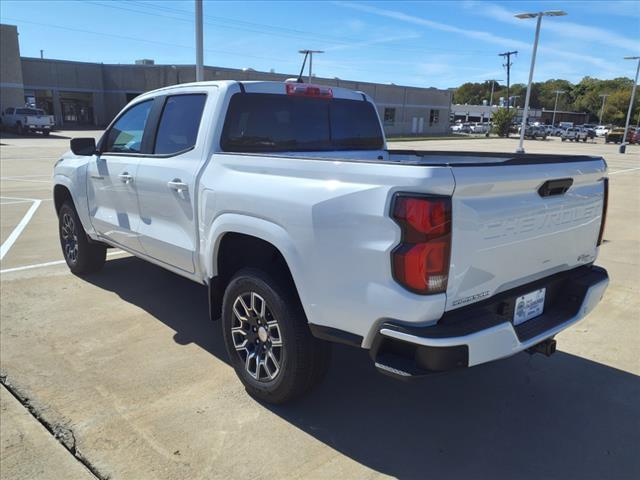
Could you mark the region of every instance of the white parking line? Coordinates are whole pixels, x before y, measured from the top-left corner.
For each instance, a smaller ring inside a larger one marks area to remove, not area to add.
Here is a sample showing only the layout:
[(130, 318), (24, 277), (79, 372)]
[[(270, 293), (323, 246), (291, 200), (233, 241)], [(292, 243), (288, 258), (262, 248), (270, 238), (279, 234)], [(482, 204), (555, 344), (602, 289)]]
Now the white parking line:
[(15, 198), (13, 199), (20, 200), (31, 200), (33, 203), (21, 220), (4, 242), (2, 244), (0, 247), (0, 260), (2, 260), (6, 254), (10, 249), (18, 238), (29, 222), (35, 213), (42, 201), (37, 199)]
[(52, 198), (36, 199), (31, 198), (27, 199), (19, 197), (13, 197), (1, 196), (0, 199), (14, 200), (21, 201), (26, 201), (30, 202), (31, 201), (38, 200), (42, 202), (45, 201), (50, 201), (54, 200)]
[[(2, 274), (33, 269), (51, 266), (65, 264), (65, 260), (57, 260), (59, 261), (54, 261), (17, 267), (0, 270), (0, 274)], [(107, 253), (107, 257), (129, 253), (127, 252), (118, 250), (118, 251), (111, 252)]]
[(3, 178), (12, 179), (16, 178), (18, 179), (40, 177), (46, 177), (51, 178), (51, 174), (32, 174), (30, 175), (13, 175), (2, 177)]
[(45, 183), (50, 184), (53, 182), (50, 180), (45, 180), (25, 179), (21, 178), (5, 177), (0, 177), (0, 180), (5, 181), (21, 182), (34, 183)]
[(621, 170), (610, 172), (608, 173), (611, 175), (615, 174), (628, 172), (633, 171), (640, 170), (640, 167), (635, 167), (637, 168), (632, 168)]
[(13, 200), (11, 201), (0, 201), (0, 206), (5, 205), (19, 204), (26, 203), (31, 203), (31, 201), (29, 200)]

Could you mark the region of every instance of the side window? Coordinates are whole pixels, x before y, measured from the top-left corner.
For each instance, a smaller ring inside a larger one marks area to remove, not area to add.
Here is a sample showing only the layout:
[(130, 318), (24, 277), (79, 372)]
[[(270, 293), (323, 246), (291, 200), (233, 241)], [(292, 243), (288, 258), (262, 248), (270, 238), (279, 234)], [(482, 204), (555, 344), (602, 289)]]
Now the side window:
[(430, 117), (429, 121), (430, 125), (436, 124), (439, 123), (439, 110), (431, 109), (430, 112)]
[(202, 114), (206, 99), (206, 95), (202, 94), (185, 94), (167, 97), (163, 110), (156, 137), (154, 152), (156, 154), (173, 154), (190, 149), (195, 146), (197, 136)]
[(140, 153), (143, 135), (148, 116), (153, 104), (152, 99), (135, 105), (125, 112), (116, 122), (109, 131), (103, 152), (134, 153)]
[(11, 115), (14, 113), (14, 108), (7, 108), (5, 112), (6, 114)]
[(396, 109), (394, 108), (386, 108), (385, 107), (384, 112), (383, 122), (385, 126), (393, 126), (395, 123), (395, 117)]

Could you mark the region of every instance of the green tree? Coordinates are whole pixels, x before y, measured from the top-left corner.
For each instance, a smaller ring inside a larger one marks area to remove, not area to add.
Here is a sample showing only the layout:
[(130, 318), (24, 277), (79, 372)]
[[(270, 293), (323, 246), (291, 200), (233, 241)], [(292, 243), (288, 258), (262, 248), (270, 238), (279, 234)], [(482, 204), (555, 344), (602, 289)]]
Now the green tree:
[[(602, 122), (623, 125), (625, 121), (633, 80), (625, 77), (606, 80), (602, 80), (591, 77), (584, 77), (581, 81), (575, 84), (563, 79), (552, 79), (532, 84), (530, 103), (531, 108), (543, 108), (547, 110), (554, 110), (557, 91), (562, 89), (563, 93), (558, 96), (557, 110), (588, 112), (591, 123), (599, 120), (602, 103), (601, 95), (608, 95)], [(492, 81), (487, 81), (478, 83), (469, 82), (462, 85), (454, 92), (454, 103), (478, 105), (490, 100)], [(515, 100), (515, 105), (522, 107), (525, 101), (526, 85), (522, 84), (513, 84), (510, 89), (509, 95), (520, 97)], [(497, 105), (499, 97), (507, 97), (506, 86), (496, 83), (492, 102)], [(640, 99), (637, 98), (631, 118), (637, 119)]]
[(516, 109), (510, 110), (505, 109), (507, 108), (500, 108), (492, 115), (493, 129), (495, 133), (502, 137), (508, 136), (509, 128), (515, 117), (516, 113)]

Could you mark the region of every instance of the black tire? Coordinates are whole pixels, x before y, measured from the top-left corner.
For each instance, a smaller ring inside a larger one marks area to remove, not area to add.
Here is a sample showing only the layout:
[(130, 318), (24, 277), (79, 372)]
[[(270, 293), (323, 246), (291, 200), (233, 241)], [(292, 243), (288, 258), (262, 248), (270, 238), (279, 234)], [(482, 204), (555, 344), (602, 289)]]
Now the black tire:
[(588, 139), (586, 136), (584, 139), (583, 137), (583, 142), (586, 143)]
[(104, 264), (106, 257), (106, 246), (102, 244), (91, 242), (83, 228), (74, 206), (72, 202), (68, 200), (63, 203), (58, 214), (59, 220), (59, 234), (61, 246), (65, 260), (71, 272), (78, 275), (95, 272), (101, 269)]
[(21, 123), (19, 121), (16, 126), (16, 133), (19, 135), (23, 135), (24, 133), (24, 129)]
[(51, 131), (46, 131), (46, 130), (41, 133), (45, 136), (49, 136), (50, 132)]
[[(292, 400), (304, 394), (322, 380), (328, 368), (330, 359), (330, 344), (312, 336), (305, 314), (291, 282), (256, 269), (248, 268), (241, 270), (234, 275), (224, 293), (222, 316), (223, 335), (230, 362), (248, 393), (257, 399), (273, 404), (281, 404)], [(246, 320), (242, 322), (234, 312), (234, 304)], [(241, 304), (240, 297), (248, 307), (249, 311)], [(263, 316), (255, 314), (262, 309)], [(260, 363), (257, 359), (263, 359), (265, 363)]]
[(561, 140), (562, 142), (566, 141), (566, 138), (562, 137)]

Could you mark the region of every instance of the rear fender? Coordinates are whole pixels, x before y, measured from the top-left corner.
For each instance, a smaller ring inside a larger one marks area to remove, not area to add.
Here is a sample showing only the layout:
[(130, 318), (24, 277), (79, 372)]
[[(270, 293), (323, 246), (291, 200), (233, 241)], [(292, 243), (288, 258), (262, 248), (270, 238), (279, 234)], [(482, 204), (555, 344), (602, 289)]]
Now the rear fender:
[[(264, 219), (252, 216), (234, 213), (225, 213), (217, 216), (201, 238), (200, 253), (204, 276), (206, 281), (218, 275), (218, 254), (221, 241), (226, 233), (238, 233), (252, 236), (270, 243), (281, 253), (287, 264), (297, 287), (301, 284), (298, 280), (302, 274), (301, 269), (302, 262), (298, 251), (286, 230), (279, 225)], [(304, 304), (304, 299), (302, 293), (299, 288), (298, 291)]]

